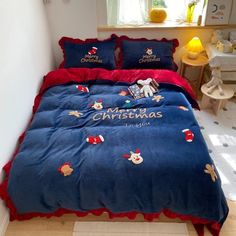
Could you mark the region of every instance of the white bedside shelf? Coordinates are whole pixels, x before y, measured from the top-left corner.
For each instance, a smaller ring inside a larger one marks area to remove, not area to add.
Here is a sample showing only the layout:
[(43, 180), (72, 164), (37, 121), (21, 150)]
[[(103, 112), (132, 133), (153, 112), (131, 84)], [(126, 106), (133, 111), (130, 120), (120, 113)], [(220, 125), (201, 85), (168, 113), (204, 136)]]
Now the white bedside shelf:
[(209, 43), (209, 44), (206, 45), (206, 52), (209, 59), (216, 58), (218, 59), (221, 65), (221, 73), (222, 79), (224, 84), (230, 85), (230, 86), (234, 91), (235, 94), (236, 92), (236, 54), (230, 53), (223, 53), (216, 49), (216, 46)]

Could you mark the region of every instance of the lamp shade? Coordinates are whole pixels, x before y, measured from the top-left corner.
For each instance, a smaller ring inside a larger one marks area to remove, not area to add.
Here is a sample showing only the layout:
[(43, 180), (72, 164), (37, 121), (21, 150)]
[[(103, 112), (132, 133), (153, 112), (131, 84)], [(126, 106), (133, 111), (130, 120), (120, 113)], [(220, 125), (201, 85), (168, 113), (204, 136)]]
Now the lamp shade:
[(204, 49), (202, 45), (201, 40), (197, 37), (193, 37), (188, 43), (186, 46), (186, 48), (188, 51), (188, 57), (192, 59), (196, 59), (199, 53), (203, 51)]

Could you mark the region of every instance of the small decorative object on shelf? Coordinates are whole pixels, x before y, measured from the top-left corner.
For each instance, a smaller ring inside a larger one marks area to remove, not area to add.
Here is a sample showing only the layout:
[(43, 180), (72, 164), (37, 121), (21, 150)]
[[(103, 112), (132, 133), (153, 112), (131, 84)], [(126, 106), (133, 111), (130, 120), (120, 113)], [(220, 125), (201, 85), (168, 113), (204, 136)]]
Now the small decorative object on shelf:
[(232, 2), (232, 0), (222, 1), (224, 0), (208, 0), (207, 7), (205, 23), (205, 25), (221, 25), (228, 24), (231, 10)]
[(197, 24), (198, 26), (202, 25), (202, 18), (205, 7), (207, 3), (207, 0), (204, 0), (204, 3), (203, 4), (201, 13), (198, 17)]
[(156, 23), (160, 23), (164, 22), (167, 17), (167, 13), (165, 9), (166, 7), (165, 1), (163, 0), (154, 0), (153, 2), (153, 6), (155, 6), (151, 9), (150, 14), (150, 21)]
[(236, 43), (233, 47), (233, 49), (232, 53), (235, 54), (236, 54)]
[(197, 59), (198, 55), (203, 51), (204, 51), (204, 49), (202, 45), (201, 40), (197, 37), (193, 37), (188, 43), (185, 48), (188, 50), (188, 58), (191, 59)]
[(221, 51), (219, 52), (228, 53), (232, 53), (233, 49), (233, 46), (231, 42), (227, 40), (221, 40), (217, 42), (216, 46), (217, 50)]
[(166, 10), (163, 8), (153, 8), (150, 12), (150, 21), (156, 23), (160, 23), (164, 22), (167, 16)]
[(213, 32), (211, 36), (211, 42), (212, 44), (216, 44), (218, 41), (223, 40), (223, 34), (221, 30), (217, 30), (213, 31)]
[(188, 4), (187, 8), (186, 21), (188, 23), (192, 23), (193, 21), (195, 7), (199, 1), (200, 0), (191, 0)]
[(230, 38), (229, 39), (231, 43), (235, 46), (236, 46), (236, 31), (231, 31), (230, 34)]

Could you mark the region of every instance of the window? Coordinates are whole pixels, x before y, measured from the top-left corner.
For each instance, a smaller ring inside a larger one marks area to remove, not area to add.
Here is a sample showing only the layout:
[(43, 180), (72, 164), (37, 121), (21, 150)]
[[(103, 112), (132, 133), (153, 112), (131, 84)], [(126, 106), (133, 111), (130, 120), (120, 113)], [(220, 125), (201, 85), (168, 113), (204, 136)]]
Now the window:
[(132, 24), (143, 24), (146, 22), (148, 15), (148, 0), (107, 0), (107, 7), (108, 25), (113, 25)]
[(171, 21), (175, 21), (180, 23), (185, 21), (188, 3), (192, 2), (196, 3), (194, 11), (194, 22), (198, 22), (197, 21), (198, 16), (202, 14), (206, 0), (181, 0), (177, 1), (171, 0), (107, 0), (108, 25), (121, 25), (128, 24), (139, 25), (144, 24), (148, 22), (148, 13), (152, 7), (160, 6), (161, 7), (165, 7), (168, 15), (167, 20)]

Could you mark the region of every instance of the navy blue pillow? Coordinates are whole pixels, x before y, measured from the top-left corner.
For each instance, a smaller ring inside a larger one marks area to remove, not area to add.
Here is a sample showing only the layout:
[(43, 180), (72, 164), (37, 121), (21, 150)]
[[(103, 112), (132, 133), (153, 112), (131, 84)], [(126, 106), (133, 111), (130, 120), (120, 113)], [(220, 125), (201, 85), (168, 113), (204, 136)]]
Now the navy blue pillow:
[(69, 68), (73, 67), (86, 68), (96, 68), (115, 69), (116, 65), (115, 60), (115, 46), (116, 48), (115, 38), (111, 38), (103, 41), (100, 41), (96, 39), (88, 39), (84, 41), (79, 39), (75, 39), (63, 37), (59, 42), (64, 54), (64, 61), (61, 63), (60, 68)]
[(121, 40), (121, 68), (124, 69), (167, 69), (177, 71), (177, 66), (174, 62), (173, 57), (173, 53), (175, 50), (176, 44), (171, 40), (157, 41), (159, 40), (139, 40), (133, 39), (135, 40)]

